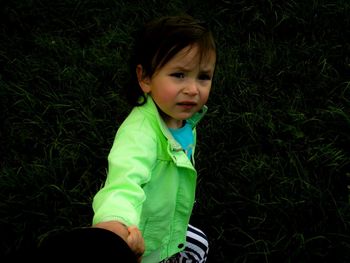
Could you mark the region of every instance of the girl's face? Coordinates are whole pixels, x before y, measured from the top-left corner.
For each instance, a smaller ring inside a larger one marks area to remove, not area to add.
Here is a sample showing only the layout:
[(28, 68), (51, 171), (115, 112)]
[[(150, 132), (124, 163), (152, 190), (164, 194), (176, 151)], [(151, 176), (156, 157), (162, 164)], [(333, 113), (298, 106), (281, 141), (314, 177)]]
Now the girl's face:
[(198, 46), (195, 45), (184, 48), (178, 53), (167, 63), (161, 68), (156, 71), (152, 77), (142, 78), (142, 65), (137, 66), (137, 74), (139, 78), (139, 83), (143, 91), (151, 96), (160, 110), (163, 118), (168, 127), (173, 128), (178, 128), (183, 126), (183, 121), (187, 119), (200, 110), (207, 101), (210, 93), (215, 66), (216, 59), (216, 55), (214, 51), (210, 51), (208, 55), (201, 58), (198, 50)]

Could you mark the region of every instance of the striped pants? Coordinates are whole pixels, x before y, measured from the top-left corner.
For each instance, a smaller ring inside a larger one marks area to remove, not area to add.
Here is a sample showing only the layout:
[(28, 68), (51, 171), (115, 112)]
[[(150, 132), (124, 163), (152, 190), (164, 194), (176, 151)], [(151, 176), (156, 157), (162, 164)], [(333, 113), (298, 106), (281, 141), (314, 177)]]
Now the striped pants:
[(199, 229), (191, 225), (188, 225), (185, 247), (183, 251), (171, 257), (160, 262), (161, 263), (202, 263), (206, 262), (207, 257), (209, 248), (208, 240), (205, 234)]

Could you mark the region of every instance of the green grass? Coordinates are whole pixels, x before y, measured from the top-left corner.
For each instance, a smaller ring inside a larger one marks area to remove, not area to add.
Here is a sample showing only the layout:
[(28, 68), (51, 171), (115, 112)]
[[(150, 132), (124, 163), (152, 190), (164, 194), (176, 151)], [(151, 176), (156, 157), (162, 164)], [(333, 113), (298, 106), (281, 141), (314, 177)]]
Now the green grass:
[(207, 116), (198, 128), (199, 141), (196, 164), (199, 174), (197, 201), (192, 221), (204, 230), (210, 238), (210, 262), (350, 262), (350, 204), (350, 106), (350, 23), (349, 19), (350, 5), (347, 0), (329, 1), (208, 1), (122, 1), (118, 0), (60, 1), (26, 1), (0, 3), (0, 114), (1, 118), (0, 139), (0, 254), (19, 253), (33, 246), (51, 232), (73, 227), (90, 225), (92, 217), (91, 199), (104, 182), (107, 165), (106, 158), (118, 127), (130, 110), (120, 93), (128, 78), (128, 54), (133, 30), (152, 17), (183, 12), (205, 19), (214, 31), (218, 47), (218, 64)]

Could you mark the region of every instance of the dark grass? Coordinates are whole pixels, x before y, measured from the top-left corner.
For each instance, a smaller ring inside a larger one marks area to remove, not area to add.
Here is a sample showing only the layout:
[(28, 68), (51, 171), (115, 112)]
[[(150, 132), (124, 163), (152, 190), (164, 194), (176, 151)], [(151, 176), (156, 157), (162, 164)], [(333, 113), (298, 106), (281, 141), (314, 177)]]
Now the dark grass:
[(18, 1), (1, 2), (0, 27), (0, 95), (1, 99), (0, 188), (0, 255), (17, 254), (32, 248), (46, 236), (53, 232), (91, 224), (92, 215), (91, 202), (93, 196), (103, 183), (106, 175), (106, 158), (118, 126), (131, 108), (123, 100), (121, 91), (128, 78), (128, 51), (132, 42), (131, 33), (144, 22), (155, 16), (185, 12), (206, 20), (213, 30), (217, 40), (219, 56), (213, 92), (208, 103), (209, 113), (198, 128), (199, 140), (196, 163), (199, 173), (198, 199), (192, 221), (204, 230), (210, 238), (210, 262), (350, 262), (350, 209), (349, 205), (350, 165), (350, 32), (350, 4), (347, 0), (331, 1), (170, 1), (121, 1), (113, 0), (93, 1)]

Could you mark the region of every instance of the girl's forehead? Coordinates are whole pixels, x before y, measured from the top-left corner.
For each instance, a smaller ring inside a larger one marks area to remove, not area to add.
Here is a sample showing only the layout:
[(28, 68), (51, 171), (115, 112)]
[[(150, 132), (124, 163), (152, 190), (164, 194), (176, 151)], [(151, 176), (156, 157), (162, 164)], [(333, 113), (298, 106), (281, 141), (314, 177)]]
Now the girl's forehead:
[(200, 65), (200, 66), (205, 67), (213, 67), (215, 64), (216, 59), (216, 55), (215, 51), (210, 49), (208, 50), (202, 50), (197, 46), (199, 45), (191, 45), (193, 46), (188, 46), (179, 51), (167, 64), (172, 67), (192, 67)]

